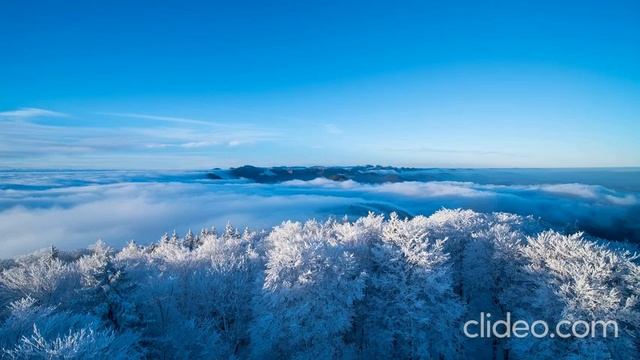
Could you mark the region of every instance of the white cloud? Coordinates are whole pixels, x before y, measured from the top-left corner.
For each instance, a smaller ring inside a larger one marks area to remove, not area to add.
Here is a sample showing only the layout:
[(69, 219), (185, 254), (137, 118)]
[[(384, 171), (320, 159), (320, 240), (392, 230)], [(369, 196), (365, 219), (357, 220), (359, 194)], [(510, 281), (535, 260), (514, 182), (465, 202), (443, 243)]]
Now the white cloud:
[[(67, 249), (84, 247), (99, 238), (119, 247), (132, 238), (142, 243), (157, 240), (165, 231), (169, 232), (174, 229), (183, 233), (189, 228), (196, 230), (214, 225), (220, 229), (229, 221), (240, 226), (251, 226), (255, 228), (267, 228), (288, 218), (301, 220), (308, 216), (327, 216), (323, 209), (348, 204), (352, 200), (336, 197), (299, 194), (291, 196), (273, 194), (263, 191), (254, 194), (235, 188), (233, 192), (220, 187), (210, 187), (202, 184), (156, 183), (126, 183), (120, 184), (86, 186), (42, 191), (34, 198), (35, 192), (25, 191), (20, 201), (23, 205), (13, 206), (0, 212), (0, 231), (3, 235), (0, 246), (3, 250), (0, 258), (26, 253), (52, 244)], [(35, 207), (26, 207), (32, 201), (38, 202)]]
[(532, 188), (537, 188), (543, 191), (553, 193), (571, 195), (586, 198), (597, 198), (602, 189), (597, 186), (582, 184), (571, 183), (569, 184), (548, 184), (540, 185), (536, 187), (529, 187)]
[(283, 185), (287, 186), (304, 187), (315, 187), (334, 188), (351, 189), (362, 188), (362, 185), (352, 180), (340, 181), (336, 181), (321, 177), (311, 180), (307, 181), (301, 180), (292, 180), (284, 182)]
[[(258, 184), (239, 181), (207, 181), (200, 172), (174, 172), (91, 171), (50, 173), (32, 172), (0, 173), (0, 182), (6, 189), (0, 189), (0, 226), (2, 257), (23, 253), (53, 244), (65, 248), (84, 247), (100, 237), (118, 247), (131, 239), (143, 242), (155, 240), (165, 231), (195, 229), (212, 225), (223, 226), (228, 220), (239, 226), (267, 228), (287, 219), (323, 218), (330, 215), (340, 217), (346, 214), (359, 216), (371, 211), (381, 212), (396, 211), (412, 215), (429, 214), (443, 207), (455, 208), (460, 207), (486, 212), (501, 211), (535, 215), (552, 224), (560, 226), (575, 225), (600, 235), (615, 238), (640, 237), (640, 226), (637, 222), (640, 212), (636, 194), (618, 192), (604, 187), (579, 184), (561, 184), (551, 187), (547, 184), (503, 186), (451, 181), (388, 183), (375, 185), (358, 183), (350, 180), (341, 182), (320, 178), (309, 181), (295, 180), (279, 184)], [(39, 189), (48, 186), (54, 187), (47, 190)]]
[(66, 114), (49, 110), (37, 108), (19, 108), (21, 109), (0, 112), (0, 118), (21, 119), (27, 119), (41, 117), (64, 117), (69, 116)]
[(433, 182), (410, 182), (388, 183), (377, 186), (371, 187), (372, 191), (395, 194), (400, 194), (405, 196), (420, 197), (449, 197), (453, 196), (468, 197), (487, 196), (493, 193), (472, 188), (473, 183), (455, 182), (445, 182), (447, 181), (437, 182)]
[[(127, 167), (138, 167), (147, 168), (146, 163), (153, 162), (155, 156), (170, 153), (177, 156), (182, 155), (183, 159), (177, 162), (163, 164), (165, 168), (178, 168), (190, 161), (189, 157), (204, 156), (206, 151), (214, 149), (230, 151), (229, 148), (273, 140), (279, 138), (279, 134), (273, 131), (246, 125), (220, 126), (211, 122), (204, 126), (198, 122), (182, 122), (190, 119), (167, 118), (170, 126), (138, 126), (134, 124), (107, 127), (91, 126), (73, 126), (49, 123), (41, 124), (29, 121), (33, 117), (57, 114), (61, 114), (39, 109), (23, 109), (23, 110), (1, 113), (0, 116), (11, 122), (11, 126), (0, 126), (0, 166), (15, 167), (39, 167), (48, 166), (79, 167), (84, 166), (86, 158), (91, 157), (96, 161), (90, 162), (90, 167)], [(123, 161), (138, 155), (145, 155), (149, 160), (140, 164), (130, 164)]]
[(243, 144), (243, 141), (241, 140), (232, 140), (228, 142), (228, 146), (231, 147), (235, 147)]
[(490, 185), (485, 187), (495, 189), (500, 187), (521, 190), (542, 192), (562, 196), (576, 197), (586, 199), (617, 205), (625, 205), (629, 206), (639, 204), (638, 198), (633, 194), (622, 194), (602, 186), (577, 183), (568, 183), (564, 184), (547, 184), (525, 185), (498, 186)]
[(208, 141), (199, 141), (197, 142), (189, 142), (181, 144), (180, 145), (181, 147), (186, 148), (198, 148), (212, 146), (220, 144), (218, 142)]
[(625, 194), (627, 195), (619, 196), (609, 195), (605, 195), (604, 198), (612, 204), (624, 206), (630, 206), (637, 205), (640, 203), (637, 196), (632, 194)]
[(419, 197), (424, 198), (433, 197), (456, 196), (461, 196), (465, 197), (490, 195), (492, 192), (479, 190), (472, 188), (473, 183), (441, 181), (423, 182), (411, 181), (407, 182), (387, 183), (374, 185), (358, 183), (352, 180), (340, 181), (336, 181), (325, 178), (317, 178), (309, 181), (297, 180), (293, 180), (282, 183), (284, 185), (303, 187), (315, 187), (328, 188), (347, 189), (373, 193), (395, 194), (410, 197)]
[(156, 115), (149, 114), (129, 113), (119, 113), (106, 112), (97, 114), (104, 115), (118, 117), (147, 120), (151, 120), (174, 123), (195, 125), (216, 126), (227, 126), (224, 124), (213, 122), (193, 119), (189, 118), (168, 116)]

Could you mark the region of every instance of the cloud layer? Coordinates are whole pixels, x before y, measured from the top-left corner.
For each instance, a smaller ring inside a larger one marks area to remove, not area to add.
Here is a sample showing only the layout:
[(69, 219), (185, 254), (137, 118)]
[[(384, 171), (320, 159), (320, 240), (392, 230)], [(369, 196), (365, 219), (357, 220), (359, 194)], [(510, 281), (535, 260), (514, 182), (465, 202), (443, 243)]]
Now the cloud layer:
[(615, 191), (601, 186), (578, 184), (496, 185), (446, 181), (390, 183), (375, 185), (363, 184), (352, 181), (337, 182), (325, 179), (306, 181), (295, 180), (280, 184), (259, 184), (242, 181), (207, 181), (198, 173), (86, 172), (49, 173), (4, 172), (0, 178), (4, 185), (0, 189), (0, 226), (2, 257), (17, 255), (53, 244), (63, 248), (83, 247), (101, 238), (117, 247), (132, 239), (141, 242), (155, 241), (163, 232), (175, 230), (183, 234), (188, 228), (195, 229), (212, 226), (222, 227), (229, 221), (239, 226), (267, 228), (288, 219), (324, 218), (330, 216), (361, 216), (369, 211), (384, 212), (396, 211), (403, 215), (428, 214), (442, 207), (459, 207), (485, 211), (502, 211), (539, 216), (552, 226), (586, 230), (596, 235), (616, 239), (640, 240), (640, 202), (637, 194)]

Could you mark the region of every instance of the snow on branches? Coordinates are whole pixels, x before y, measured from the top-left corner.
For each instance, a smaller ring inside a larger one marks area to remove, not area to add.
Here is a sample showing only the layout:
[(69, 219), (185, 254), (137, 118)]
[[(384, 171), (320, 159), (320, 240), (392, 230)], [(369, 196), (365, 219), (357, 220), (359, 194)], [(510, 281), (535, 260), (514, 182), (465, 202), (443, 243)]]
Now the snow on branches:
[[(458, 359), (471, 358), (515, 359), (534, 358), (638, 358), (640, 329), (640, 269), (636, 256), (624, 251), (624, 244), (612, 244), (580, 234), (565, 234), (553, 231), (535, 219), (506, 213), (482, 214), (467, 210), (441, 210), (430, 216), (402, 219), (393, 213), (388, 219), (373, 214), (356, 220), (285, 222), (268, 232), (241, 231), (229, 225), (221, 232), (206, 230), (163, 236), (157, 243), (142, 247), (133, 242), (117, 252), (101, 242), (73, 257), (54, 248), (17, 259), (0, 272), (0, 358), (16, 359), (101, 358), (217, 358), (298, 359), (355, 358)], [(510, 313), (524, 320), (615, 320), (619, 325), (619, 338), (509, 338), (471, 339), (463, 336), (462, 324), (482, 311), (498, 318)]]

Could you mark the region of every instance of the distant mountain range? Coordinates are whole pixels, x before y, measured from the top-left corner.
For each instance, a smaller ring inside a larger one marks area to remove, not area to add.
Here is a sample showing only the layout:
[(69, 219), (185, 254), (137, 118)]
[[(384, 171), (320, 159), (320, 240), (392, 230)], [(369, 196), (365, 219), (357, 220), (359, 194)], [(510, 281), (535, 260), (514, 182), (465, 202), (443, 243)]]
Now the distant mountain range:
[(492, 169), (486, 168), (481, 169), (465, 168), (421, 168), (399, 167), (372, 165), (352, 166), (314, 166), (310, 167), (294, 166), (260, 167), (249, 165), (226, 169), (216, 168), (206, 173), (206, 177), (213, 180), (220, 179), (245, 179), (260, 183), (268, 184), (296, 180), (308, 181), (317, 178), (325, 178), (336, 181), (343, 181), (350, 180), (366, 184), (373, 184), (390, 183), (409, 181), (447, 181), (470, 182), (481, 184), (512, 185), (567, 183), (578, 183), (604, 186), (613, 190), (632, 192), (640, 192), (640, 168), (563, 168), (552, 169), (546, 168), (496, 168)]
[(406, 176), (417, 169), (400, 168), (377, 166), (329, 167), (314, 166), (312, 167), (259, 167), (248, 165), (229, 169), (217, 169), (208, 173), (207, 177), (211, 179), (236, 178), (245, 178), (260, 183), (276, 183), (293, 180), (301, 180), (305, 181), (312, 180), (316, 178), (325, 178), (336, 181), (342, 181), (351, 180), (363, 183), (374, 183), (395, 182), (416, 180)]

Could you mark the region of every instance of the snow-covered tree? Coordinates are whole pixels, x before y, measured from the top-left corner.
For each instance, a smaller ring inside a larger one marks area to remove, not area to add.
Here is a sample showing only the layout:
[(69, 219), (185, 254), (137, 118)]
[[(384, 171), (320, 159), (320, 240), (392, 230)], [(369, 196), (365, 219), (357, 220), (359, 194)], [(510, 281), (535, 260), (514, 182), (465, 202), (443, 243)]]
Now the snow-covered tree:
[(137, 311), (135, 304), (130, 302), (129, 296), (134, 290), (135, 284), (130, 281), (123, 266), (116, 264), (113, 257), (113, 250), (102, 241), (98, 241), (93, 247), (93, 254), (84, 256), (78, 260), (77, 265), (81, 278), (82, 287), (79, 291), (80, 301), (84, 307), (101, 318), (116, 330), (134, 328), (140, 322), (140, 315)]
[(124, 331), (117, 334), (112, 330), (103, 327), (99, 318), (89, 314), (75, 313), (64, 311), (60, 311), (55, 307), (38, 305), (34, 298), (26, 297), (10, 304), (10, 314), (0, 329), (0, 358), (16, 359), (131, 359), (140, 358), (142, 354), (137, 342), (138, 338), (134, 332)]
[[(624, 250), (627, 245), (608, 242), (582, 234), (566, 234), (554, 231), (533, 218), (504, 213), (482, 214), (467, 210), (440, 210), (428, 217), (418, 216), (408, 220), (371, 214), (358, 220), (286, 222), (268, 232), (241, 231), (228, 224), (222, 233), (204, 229), (196, 237), (190, 230), (183, 238), (165, 233), (158, 243), (141, 246), (131, 242), (118, 252), (99, 242), (90, 250), (70, 253), (53, 248), (3, 263), (0, 273), (0, 358), (17, 359), (98, 358), (222, 359), (235, 358), (283, 358), (530, 359), (632, 359), (640, 357), (640, 269), (638, 257)], [(462, 326), (465, 320), (477, 320), (480, 312), (491, 313), (497, 321), (510, 312), (512, 319), (543, 320), (553, 327), (559, 320), (616, 320), (619, 336), (576, 338), (508, 338), (470, 339), (463, 337)]]
[(639, 335), (640, 323), (640, 310), (638, 299), (640, 286), (639, 269), (634, 257), (627, 253), (615, 252), (602, 245), (584, 239), (582, 234), (563, 235), (553, 231), (547, 231), (530, 238), (528, 242), (521, 250), (527, 262), (521, 273), (522, 281), (520, 289), (513, 289), (520, 294), (516, 303), (521, 315), (540, 318), (553, 324), (562, 319), (573, 321), (616, 321), (619, 327), (619, 337), (615, 338), (611, 332), (606, 338), (600, 333), (587, 339), (573, 337), (568, 339), (513, 339), (512, 346), (516, 355), (523, 356), (533, 351), (538, 353), (541, 358), (554, 358), (561, 354), (567, 357), (582, 358), (580, 357), (622, 359), (635, 358), (639, 356), (637, 339)]
[(444, 251), (446, 239), (430, 238), (427, 217), (417, 217), (411, 220), (401, 220), (393, 213), (390, 219), (383, 225), (381, 241), (372, 244), (372, 255), (373, 265), (365, 300), (369, 315), (365, 320), (365, 355), (373, 357), (384, 357), (389, 355), (401, 358), (454, 358), (459, 356), (458, 349), (460, 342), (458, 327), (463, 308), (458, 298), (453, 291), (453, 282), (447, 255)]
[(22, 297), (31, 297), (38, 300), (42, 305), (55, 305), (64, 302), (69, 299), (70, 293), (68, 290), (73, 288), (77, 283), (78, 279), (72, 266), (64, 262), (58, 258), (56, 249), (17, 259), (16, 266), (0, 271), (0, 284), (7, 292), (5, 301), (12, 301)]
[(191, 250), (195, 249), (199, 244), (199, 239), (192, 232), (190, 228), (184, 238), (183, 242), (184, 246)]
[(347, 347), (344, 338), (346, 333), (351, 327), (354, 314), (354, 303), (362, 297), (365, 284), (365, 276), (357, 268), (354, 254), (343, 246), (337, 239), (330, 222), (324, 224), (309, 220), (306, 224), (286, 222), (274, 229), (267, 239), (267, 259), (265, 273), (261, 289), (255, 303), (256, 320), (252, 330), (252, 355), (257, 358), (274, 358), (291, 357), (303, 359), (332, 358), (344, 357), (351, 352)]
[(195, 279), (196, 283), (206, 281), (206, 287), (199, 292), (197, 298), (191, 298), (191, 310), (196, 317), (202, 310), (204, 305), (214, 310), (212, 320), (217, 331), (219, 331), (224, 341), (229, 344), (234, 354), (244, 351), (242, 347), (249, 343), (249, 329), (251, 318), (251, 303), (255, 285), (262, 263), (256, 248), (263, 235), (246, 230), (241, 234), (234, 228), (229, 225), (223, 234), (219, 236), (214, 233), (210, 233), (200, 240), (201, 244), (194, 253), (195, 257), (205, 270), (205, 275)]

